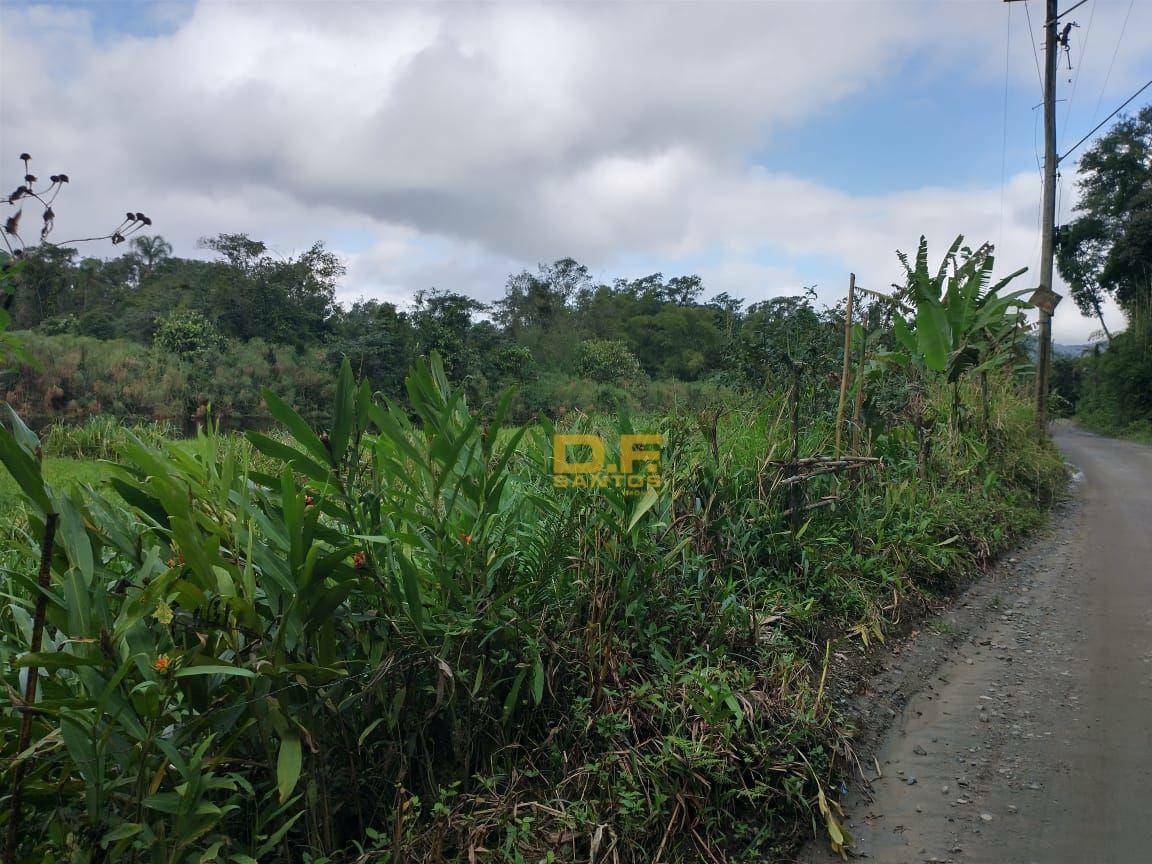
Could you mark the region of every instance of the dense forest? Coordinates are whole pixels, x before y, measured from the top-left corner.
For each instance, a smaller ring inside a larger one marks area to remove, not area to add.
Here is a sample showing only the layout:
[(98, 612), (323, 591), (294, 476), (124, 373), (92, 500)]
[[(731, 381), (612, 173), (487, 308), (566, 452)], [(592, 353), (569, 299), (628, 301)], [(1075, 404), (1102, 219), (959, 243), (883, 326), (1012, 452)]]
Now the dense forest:
[(1, 394), (27, 417), (76, 421), (97, 414), (188, 422), (212, 410), (219, 419), (244, 424), (261, 418), (260, 387), (274, 385), (306, 413), (323, 412), (330, 401), (329, 382), (343, 357), (379, 393), (401, 396), (403, 378), (415, 358), (437, 351), (445, 360), (449, 378), (482, 403), (508, 385), (519, 385), (518, 416), (572, 409), (615, 408), (622, 402), (653, 408), (747, 383), (760, 383), (790, 355), (810, 364), (812, 374), (834, 373), (835, 324), (814, 308), (814, 292), (749, 305), (724, 293), (707, 300), (700, 277), (653, 275), (598, 284), (586, 267), (568, 258), (509, 276), (502, 298), (490, 305), (456, 292), (431, 288), (417, 293), (410, 308), (367, 299), (342, 308), (335, 300), (344, 265), (320, 242), (298, 257), (276, 258), (263, 243), (240, 234), (224, 234), (201, 241), (212, 260), (175, 257), (162, 236), (133, 237), (126, 253), (108, 260), (81, 257), (77, 250), (44, 245), (29, 255), (10, 306), (13, 329), (24, 330), (30, 359), (0, 381)]

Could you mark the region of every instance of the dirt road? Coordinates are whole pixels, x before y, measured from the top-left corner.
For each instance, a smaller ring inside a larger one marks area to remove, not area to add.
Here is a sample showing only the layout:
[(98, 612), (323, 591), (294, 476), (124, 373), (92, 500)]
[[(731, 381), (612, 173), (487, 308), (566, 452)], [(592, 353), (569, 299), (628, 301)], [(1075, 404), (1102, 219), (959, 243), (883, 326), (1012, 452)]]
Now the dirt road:
[[(1082, 471), (1076, 502), (1050, 537), (977, 586), (954, 611), (916, 637), (894, 657), (876, 706), (905, 703), (900, 690), (912, 693), (874, 754), (883, 776), (877, 780), (871, 760), (865, 762), (865, 777), (844, 801), (860, 856), (884, 864), (943, 862), (991, 864), (1133, 864), (1152, 861), (1152, 448), (1062, 429), (1056, 439), (1069, 460)], [(814, 846), (800, 859), (811, 864), (840, 859)], [(901, 683), (904, 665), (921, 672), (913, 684)], [(939, 648), (942, 632), (952, 636), (951, 650)]]

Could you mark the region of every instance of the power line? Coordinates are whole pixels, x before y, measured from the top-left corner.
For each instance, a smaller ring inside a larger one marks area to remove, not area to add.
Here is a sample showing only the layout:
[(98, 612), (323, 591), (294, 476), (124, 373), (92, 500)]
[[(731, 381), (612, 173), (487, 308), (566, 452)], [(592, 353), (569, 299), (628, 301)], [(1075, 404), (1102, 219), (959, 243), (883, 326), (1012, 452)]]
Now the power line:
[(1117, 41), (1093, 114), (1090, 122), (1094, 121), (1099, 112), (1103, 97), (1109, 82), (1118, 53), (1121, 44), (1125, 35), (1126, 29), (1134, 4), (1135, 0), (1131, 0), (1123, 22), (1120, 34)]
[(1006, 175), (1006, 159), (1008, 132), (1008, 108), (1010, 65), (1011, 24), (1011, 4), (1007, 4), (1007, 18), (1005, 48), (1005, 71), (1003, 105), (1002, 132), (1002, 154), (1001, 177), (1000, 211), (998, 235), (998, 246), (1003, 244), (1003, 235)]
[[(1088, 24), (1082, 44), (1080, 53), (1072, 83), (1072, 88), (1066, 108), (1065, 119), (1060, 135), (1060, 140), (1065, 141), (1079, 81), (1084, 63), (1088, 43), (1092, 30), (1096, 10), (1098, 3), (1094, 2), (1092, 6)], [(1057, 189), (1057, 208), (1056, 225), (1060, 224), (1062, 220), (1062, 211), (1063, 205), (1062, 188), (1058, 182)]]
[(1055, 18), (1057, 21), (1065, 15), (1066, 15), (1088, 2), (1088, 0), (1081, 0), (1072, 6), (1056, 15)]
[(1039, 58), (1039, 50), (1037, 46), (1030, 16), (1029, 3), (1025, 0), (1024, 5), (1026, 13), (1029, 34), (1032, 44), (1034, 61), (1039, 84), (1042, 92), (1044, 88), (1043, 77), (1040, 69)]
[(1073, 152), (1096, 132), (1147, 89), (1152, 86), (1152, 80), (1148, 80), (1144, 85), (1089, 132), (1067, 151), (1063, 155), (1059, 156), (1057, 161), (1060, 162)]
[(1088, 43), (1092, 30), (1097, 3), (1093, 3), (1088, 24), (1082, 44), (1081, 50), (1072, 83), (1072, 87), (1066, 108), (1065, 120), (1060, 136), (1062, 140), (1066, 140), (1067, 129), (1071, 118), (1073, 105), (1076, 95), (1079, 79), (1082, 69)]

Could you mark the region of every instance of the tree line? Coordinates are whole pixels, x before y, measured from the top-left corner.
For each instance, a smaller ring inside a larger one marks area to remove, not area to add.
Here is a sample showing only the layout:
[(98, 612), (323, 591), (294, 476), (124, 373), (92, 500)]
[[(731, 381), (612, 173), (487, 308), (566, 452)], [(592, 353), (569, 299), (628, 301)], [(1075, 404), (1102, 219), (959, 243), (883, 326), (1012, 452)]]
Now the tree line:
[[(815, 290), (750, 304), (724, 293), (706, 299), (704, 281), (697, 275), (665, 277), (661, 272), (634, 279), (596, 280), (586, 266), (568, 257), (508, 276), (502, 297), (490, 305), (453, 290), (431, 288), (417, 292), (409, 307), (367, 298), (343, 307), (335, 299), (345, 271), (340, 258), (319, 242), (299, 256), (275, 256), (265, 243), (243, 234), (223, 234), (201, 240), (211, 259), (178, 257), (163, 236), (135, 236), (120, 256), (108, 259), (80, 256), (77, 250), (46, 245), (28, 255), (9, 303), (13, 327), (53, 338), (81, 337), (134, 343), (180, 365), (189, 376), (189, 399), (208, 389), (222, 363), (250, 365), (259, 358), (299, 378), (301, 366), (329, 372), (344, 358), (378, 391), (401, 396), (404, 375), (417, 357), (441, 354), (451, 379), (481, 398), (509, 385), (530, 385), (531, 408), (547, 410), (581, 395), (609, 403), (659, 382), (735, 386), (761, 382), (786, 362), (804, 362), (814, 375), (835, 371), (837, 317), (815, 306)], [(43, 382), (46, 388), (70, 389), (59, 382)]]

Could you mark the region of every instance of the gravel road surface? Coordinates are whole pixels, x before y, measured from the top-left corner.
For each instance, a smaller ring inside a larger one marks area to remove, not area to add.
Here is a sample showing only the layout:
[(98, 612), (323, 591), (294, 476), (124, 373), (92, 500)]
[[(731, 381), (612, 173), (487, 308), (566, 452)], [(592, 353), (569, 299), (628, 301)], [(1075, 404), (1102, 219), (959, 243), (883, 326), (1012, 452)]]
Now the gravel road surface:
[[(876, 687), (889, 701), (877, 700), (876, 709), (894, 713), (889, 729), (844, 802), (858, 857), (884, 864), (971, 862), (986, 864), (1132, 864), (1152, 861), (1152, 448), (1062, 428), (1055, 440), (1078, 471), (1075, 504), (1059, 513), (1054, 531), (975, 587), (947, 615), (903, 646)], [(799, 860), (811, 864), (841, 860), (816, 843)], [(920, 672), (906, 681), (904, 666)], [(941, 648), (941, 631), (954, 637)]]

